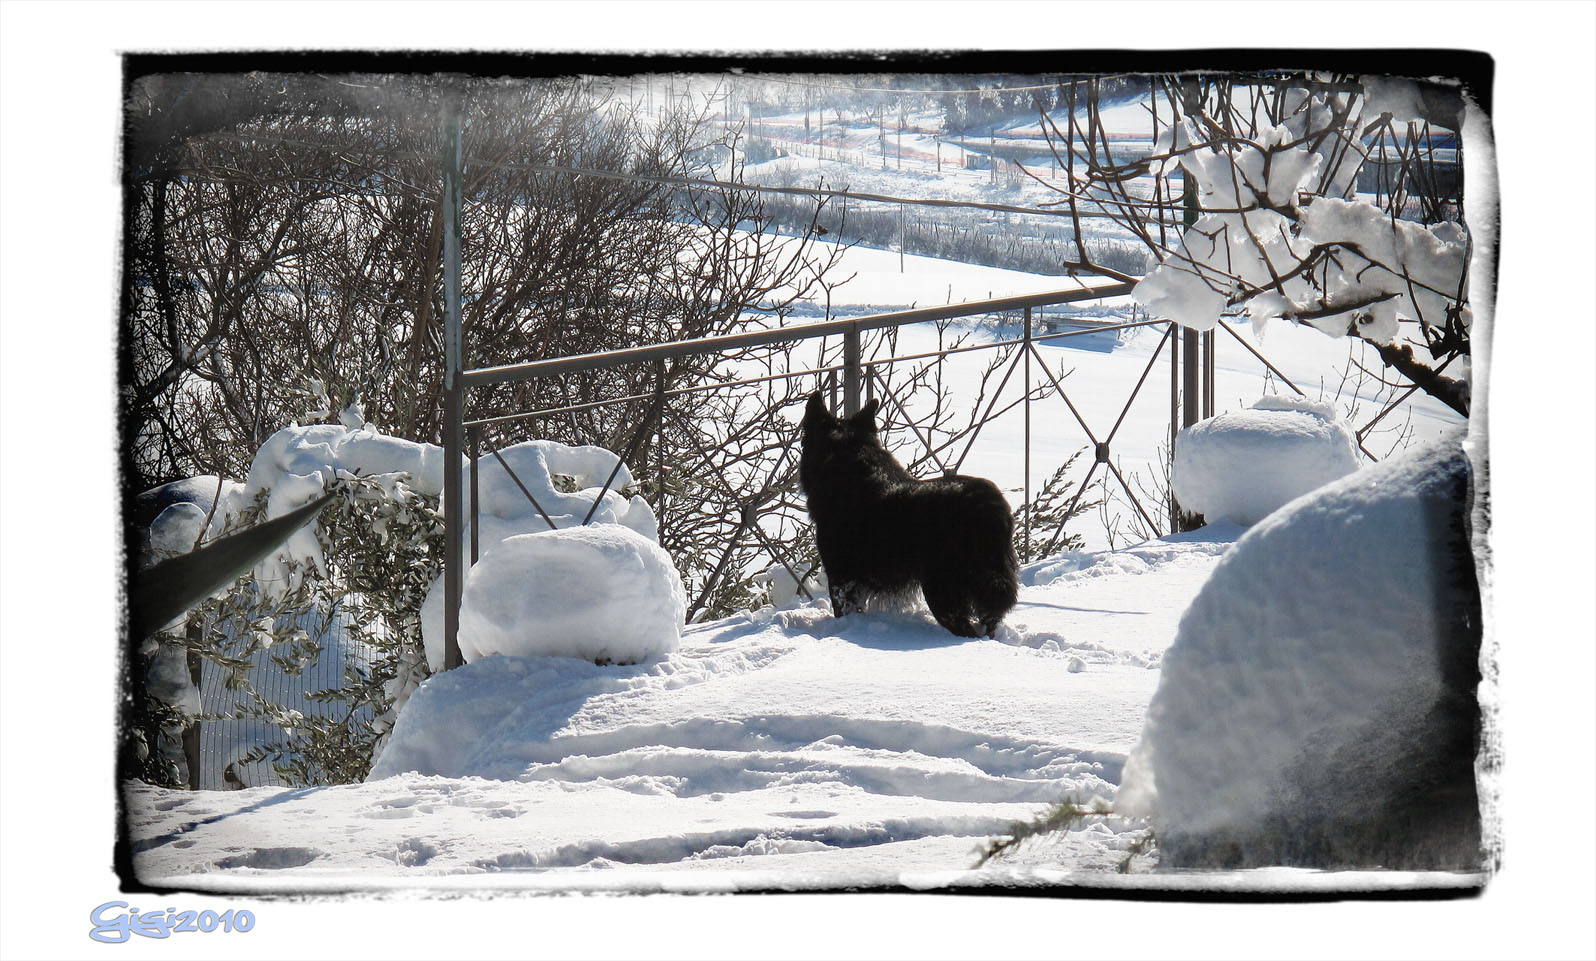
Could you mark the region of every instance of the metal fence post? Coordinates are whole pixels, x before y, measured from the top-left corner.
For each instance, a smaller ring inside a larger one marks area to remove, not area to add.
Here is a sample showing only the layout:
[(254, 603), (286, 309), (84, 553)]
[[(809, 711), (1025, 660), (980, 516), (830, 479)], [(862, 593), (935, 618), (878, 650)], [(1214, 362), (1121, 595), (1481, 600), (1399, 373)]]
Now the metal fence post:
[(861, 378), (861, 353), (860, 334), (857, 328), (851, 328), (844, 333), (844, 366), (843, 375), (844, 397), (844, 411), (846, 416), (851, 416), (859, 411), (861, 404), (860, 382)]
[(1032, 521), (1034, 511), (1031, 500), (1031, 363), (1032, 309), (1028, 307), (1024, 308), (1023, 328), (1023, 350), (1024, 423), (1024, 489), (1025, 523), (1023, 534), (1023, 543), (1026, 556), (1030, 557), (1030, 540)]
[(1215, 376), (1215, 330), (1209, 330), (1202, 333), (1202, 417), (1206, 419), (1214, 416), (1215, 412), (1214, 384)]
[[(1182, 426), (1192, 426), (1200, 417), (1203, 380), (1201, 376), (1206, 366), (1199, 350), (1200, 333), (1193, 328), (1181, 328), (1181, 351), (1183, 355)], [(1183, 226), (1188, 230), (1196, 223), (1201, 213), (1195, 178), (1187, 171), (1182, 173), (1183, 185)], [(1196, 75), (1187, 75), (1182, 84), (1183, 116), (1195, 116), (1201, 109), (1199, 84)], [(1191, 530), (1198, 526), (1197, 515), (1181, 511), (1179, 515), (1178, 530)], [(1175, 451), (1172, 441), (1171, 456), (1173, 462)], [(1209, 349), (1211, 355), (1212, 343), (1210, 338)]]
[(480, 427), (474, 424), (468, 429), (469, 487), (469, 515), (471, 531), (470, 544), (471, 550), (470, 555), (472, 567), (479, 560), (479, 461)]
[(461, 568), (463, 510), (460, 472), (463, 432), (463, 355), (461, 309), (461, 231), (460, 218), (462, 183), (461, 120), (458, 104), (446, 96), (443, 119), (444, 155), (442, 212), (445, 301), (444, 431), (445, 569), (445, 641), (444, 670), (449, 670), (464, 664), (458, 642), (459, 615), (463, 588), (463, 572)]
[[(665, 436), (663, 409), (656, 421), (656, 438), (655, 449), (657, 493), (655, 507), (658, 539), (662, 544), (665, 540), (666, 481)], [(666, 376), (666, 361), (662, 358), (656, 361), (655, 367), (657, 382), (663, 384)]]
[[(1170, 385), (1169, 444), (1168, 451), (1172, 465), (1179, 426), (1180, 372), (1180, 352), (1178, 348), (1178, 327), (1174, 321), (1170, 321), (1170, 360), (1171, 380)], [(1169, 531), (1174, 532), (1180, 529), (1180, 510), (1172, 489), (1168, 496), (1169, 513)]]

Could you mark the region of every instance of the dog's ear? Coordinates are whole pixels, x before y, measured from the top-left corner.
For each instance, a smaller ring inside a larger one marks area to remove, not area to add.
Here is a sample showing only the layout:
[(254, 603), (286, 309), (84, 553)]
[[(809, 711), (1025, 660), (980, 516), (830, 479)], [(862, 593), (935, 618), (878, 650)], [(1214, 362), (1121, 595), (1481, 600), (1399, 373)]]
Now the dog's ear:
[(831, 414), (827, 408), (822, 392), (816, 391), (809, 397), (806, 407), (805, 421), (819, 423), (831, 418)]
[(862, 425), (868, 426), (873, 431), (875, 427), (875, 416), (879, 408), (879, 398), (874, 398), (869, 401), (854, 415), (853, 420)]

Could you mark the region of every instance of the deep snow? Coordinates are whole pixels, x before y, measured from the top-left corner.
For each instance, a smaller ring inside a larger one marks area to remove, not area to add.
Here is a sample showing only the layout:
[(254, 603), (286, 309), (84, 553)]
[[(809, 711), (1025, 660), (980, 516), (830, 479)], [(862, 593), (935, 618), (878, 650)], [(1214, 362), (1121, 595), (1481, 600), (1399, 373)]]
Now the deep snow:
[[(463, 883), (497, 889), (574, 890), (832, 889), (843, 886), (1045, 885), (1181, 887), (1192, 879), (1150, 874), (1148, 858), (1129, 859), (1145, 823), (1106, 817), (973, 870), (980, 845), (1060, 798), (1113, 801), (1181, 612), (1243, 529), (1220, 525), (1113, 552), (1069, 554), (1025, 568), (1020, 602), (994, 640), (960, 640), (939, 629), (925, 610), (831, 618), (822, 601), (686, 627), (678, 650), (659, 660), (628, 667), (601, 667), (575, 658), (490, 656), (428, 681), (411, 699), (385, 752), (366, 784), (199, 794), (133, 785), (127, 793), (136, 871), (146, 881), (202, 891), (364, 890)], [(1474, 886), (1479, 876), (1268, 871), (1207, 874), (1197, 883), (1246, 889)]]
[[(925, 611), (830, 618), (822, 602), (687, 627), (678, 650), (656, 662), (608, 668), (572, 658), (486, 658), (430, 680), (411, 699), (382, 758), (365, 784), (308, 789), (267, 788), (200, 794), (135, 785), (128, 794), (137, 871), (146, 880), (204, 890), (358, 888), (462, 874), (507, 887), (827, 887), (842, 883), (934, 885), (1027, 878), (1026, 868), (1003, 863), (966, 875), (979, 843), (1064, 796), (1111, 799), (1180, 612), (1239, 529), (1226, 528), (1103, 555), (1082, 553), (1025, 569), (1021, 600), (996, 640), (960, 641), (940, 629)], [(1067, 869), (1109, 883), (1140, 826), (1113, 820), (1065, 839)]]
[(1214, 521), (1225, 520), (1244, 525), (1253, 525), (1289, 501), (1352, 472), (1361, 465), (1356, 436), (1330, 405), (1268, 394), (1246, 410), (1224, 412), (1182, 429), (1177, 441), (1172, 474), (1172, 486), (1182, 508)]
[(1169, 866), (1294, 863), (1404, 867), (1477, 867), (1484, 862), (1476, 781), (1480, 628), (1477, 576), (1471, 542), (1478, 472), (1458, 435), (1361, 469), (1281, 506), (1236, 542), (1188, 607), (1164, 664), (1142, 736), (1127, 765), (1116, 811), (1153, 819)]

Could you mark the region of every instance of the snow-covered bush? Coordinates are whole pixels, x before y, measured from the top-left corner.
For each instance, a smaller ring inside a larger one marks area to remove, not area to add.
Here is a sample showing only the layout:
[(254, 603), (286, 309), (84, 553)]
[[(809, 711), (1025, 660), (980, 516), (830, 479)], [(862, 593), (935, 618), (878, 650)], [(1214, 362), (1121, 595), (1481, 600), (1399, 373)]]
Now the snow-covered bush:
[(1364, 468), (1272, 514), (1235, 543), (1189, 607), (1167, 655), (1140, 741), (1128, 760), (1115, 807), (1119, 815), (1151, 817), (1165, 867), (1229, 867), (1277, 864), (1406, 869), (1478, 869), (1482, 863), (1481, 820), (1474, 773), (1479, 742), (1480, 602), (1470, 538), (1470, 463), (1456, 438)]
[(1302, 399), (1265, 395), (1248, 410), (1223, 413), (1185, 428), (1179, 433), (1173, 467), (1173, 487), (1182, 507), (1212, 522), (1226, 520), (1243, 525), (1254, 524), (1287, 502), (1359, 468), (1357, 437), (1336, 415), (1332, 406)]
[(507, 539), (486, 553), (467, 575), (462, 598), (459, 641), (464, 660), (471, 661), (490, 655), (575, 657), (603, 664), (631, 664), (661, 656), (677, 649), (687, 604), (681, 581), (668, 555), (657, 544), (629, 528), (612, 523), (519, 535)]
[[(414, 687), (420, 640), (418, 612), (422, 593), (441, 559), (442, 523), (436, 498), (417, 493), (398, 476), (364, 477), (347, 472), (327, 479), (327, 489), (341, 494), (296, 536), (304, 555), (286, 551), (270, 558), (225, 591), (192, 609), (165, 638), (222, 667), (226, 685), (241, 693), (230, 717), (256, 716), (282, 733), (234, 759), (238, 766), (268, 763), (280, 781), (290, 784), (342, 783), (361, 779), (393, 718), (395, 691)], [(344, 658), (341, 681), (320, 689), (299, 691), (292, 704), (261, 690), (250, 680), (266, 673), (295, 677), (326, 660), (325, 639), (339, 633), (343, 651), (363, 651), (361, 658)], [(262, 488), (220, 528), (224, 534), (296, 507), (292, 502), (272, 512), (268, 489)]]
[[(442, 661), (443, 449), (379, 433), (352, 407), (338, 424), (286, 427), (260, 447), (245, 484), (225, 483), (201, 509), (192, 490), (145, 508), (156, 516), (144, 538), (147, 555), (187, 552), (203, 539), (278, 517), (330, 490), (341, 493), (315, 523), (301, 528), (236, 585), (194, 609), (164, 635), (180, 666), (185, 647), (222, 666), (250, 704), (245, 710), (283, 729), (283, 739), (251, 753), (246, 761), (273, 761), (279, 776), (290, 783), (322, 783), (362, 779), (406, 698)], [(494, 653), (567, 655), (617, 663), (643, 660), (674, 649), (683, 621), (684, 591), (670, 559), (655, 542), (657, 521), (643, 498), (624, 492), (633, 478), (613, 452), (533, 440), (512, 446), (480, 465), (479, 543), (483, 554), (463, 609), (463, 648), (469, 658)], [(321, 658), (321, 646), (298, 622), (310, 612), (335, 612), (354, 643), (373, 654), (349, 669), (342, 687), (307, 693), (308, 698), (345, 703), (349, 709), (322, 716), (264, 698), (245, 679), (263, 653), (292, 675)], [(198, 710), (179, 684), (163, 696), (179, 712), (151, 723), (170, 727)]]
[[(583, 527), (586, 523), (624, 526), (651, 543), (657, 540), (658, 523), (650, 506), (642, 497), (628, 492), (634, 485), (631, 470), (613, 453), (600, 447), (563, 445), (552, 441), (535, 440), (512, 445), (480, 463), (478, 482), (479, 493), (478, 542), (480, 565), (501, 543), (525, 534)], [(429, 588), (420, 612), (426, 662), (432, 672), (442, 669), (444, 662), (444, 586), (441, 571)], [(520, 570), (520, 577), (528, 584), (543, 575), (530, 567)], [(524, 551), (517, 555), (521, 561), (535, 562), (537, 557)], [(497, 561), (499, 579), (510, 576), (502, 570), (509, 561)], [(470, 530), (462, 536), (462, 551), (469, 551)], [(610, 490), (600, 494), (606, 480), (610, 480)]]
[[(243, 702), (229, 714), (258, 716), (281, 731), (281, 737), (251, 750), (242, 763), (270, 762), (287, 783), (322, 783), (360, 780), (391, 721), (397, 702), (425, 676), (418, 614), (422, 598), (440, 566), (443, 525), (438, 500), (442, 452), (378, 434), (346, 410), (343, 424), (288, 428), (270, 437), (257, 453), (247, 484), (200, 477), (151, 491), (136, 501), (135, 524), (154, 514), (140, 539), (143, 563), (183, 553), (211, 539), (284, 514), (330, 490), (342, 495), (237, 583), (200, 604), (155, 636), (156, 650), (169, 652), (149, 665), (169, 688), (180, 673), (188, 688), (161, 695), (181, 708), (181, 717), (166, 719), (169, 727), (201, 714), (187, 677), (185, 653), (216, 663)], [(345, 663), (342, 681), (321, 690), (299, 692), (312, 703), (327, 706), (313, 710), (266, 695), (249, 680), (266, 667), (294, 677), (326, 657), (321, 640), (329, 630), (305, 630), (306, 623), (330, 624), (336, 619), (347, 647), (371, 654)]]

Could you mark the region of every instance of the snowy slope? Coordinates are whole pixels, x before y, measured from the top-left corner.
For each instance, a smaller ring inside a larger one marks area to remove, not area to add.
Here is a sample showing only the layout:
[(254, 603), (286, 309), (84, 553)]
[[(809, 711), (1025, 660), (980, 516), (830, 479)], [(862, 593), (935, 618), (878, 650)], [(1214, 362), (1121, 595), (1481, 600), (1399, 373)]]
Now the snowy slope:
[[(1133, 745), (1180, 612), (1240, 529), (1226, 528), (1106, 554), (1075, 554), (1026, 569), (1021, 601), (996, 640), (962, 641), (945, 634), (924, 610), (830, 618), (822, 603), (760, 612), (688, 628), (676, 653), (650, 664), (605, 668), (569, 658), (487, 658), (431, 680), (414, 696), (370, 780), (357, 786), (192, 793), (134, 785), (127, 796), (136, 867), (142, 880), (205, 890), (272, 890), (430, 883), (458, 874), (495, 887), (829, 887), (844, 883), (929, 885), (1029, 878), (1003, 862), (966, 876), (980, 844), (1063, 797), (1113, 799), (1125, 755)], [(1050, 867), (1111, 879), (1141, 827), (1116, 821), (1082, 830), (1048, 852)]]
[(821, 603), (743, 615), (686, 629), (680, 650), (653, 664), (606, 668), (567, 658), (488, 658), (431, 680), (412, 698), (389, 749), (365, 784), (301, 789), (259, 788), (230, 793), (174, 791), (133, 784), (127, 792), (129, 828), (140, 880), (198, 891), (245, 892), (473, 888), (551, 890), (696, 891), (1010, 885), (1177, 888), (1197, 883), (1238, 889), (1473, 886), (1474, 875), (1336, 874), (1276, 870), (1206, 874), (1201, 880), (1149, 873), (1145, 857), (1121, 874), (1144, 823), (1104, 818), (974, 870), (978, 848), (1061, 798), (1112, 800), (1158, 680), (1158, 666), (1184, 608), (1242, 529), (1224, 526), (1113, 552), (1072, 554), (1026, 568), (1020, 602), (996, 640), (960, 641), (940, 630), (923, 610), (831, 618)]

